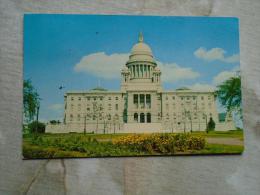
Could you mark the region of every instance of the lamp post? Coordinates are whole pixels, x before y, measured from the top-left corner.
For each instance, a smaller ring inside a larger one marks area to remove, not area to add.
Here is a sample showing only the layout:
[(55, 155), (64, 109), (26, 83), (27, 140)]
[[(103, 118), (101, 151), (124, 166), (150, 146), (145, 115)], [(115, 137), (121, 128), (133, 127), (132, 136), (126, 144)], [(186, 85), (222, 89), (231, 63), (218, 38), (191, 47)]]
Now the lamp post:
[(37, 107), (36, 120), (36, 133), (38, 133), (38, 125), (39, 111), (40, 105), (38, 103)]
[(115, 133), (115, 121), (113, 121), (114, 131), (114, 135)]
[(84, 136), (86, 133), (86, 115), (85, 113), (84, 120)]
[(36, 112), (37, 110), (36, 115), (36, 133), (38, 133), (38, 128), (39, 114), (40, 104), (40, 100), (42, 100), (42, 98), (38, 97), (37, 98), (37, 103)]
[(206, 127), (206, 131), (208, 134), (207, 123), (207, 116), (204, 112), (203, 115), (205, 117)]
[(191, 132), (193, 132), (192, 119), (191, 113), (190, 115), (189, 113), (189, 117), (191, 124)]
[(103, 113), (103, 119), (104, 125), (103, 134), (107, 133), (106, 132), (107, 120), (107, 115), (104, 115)]

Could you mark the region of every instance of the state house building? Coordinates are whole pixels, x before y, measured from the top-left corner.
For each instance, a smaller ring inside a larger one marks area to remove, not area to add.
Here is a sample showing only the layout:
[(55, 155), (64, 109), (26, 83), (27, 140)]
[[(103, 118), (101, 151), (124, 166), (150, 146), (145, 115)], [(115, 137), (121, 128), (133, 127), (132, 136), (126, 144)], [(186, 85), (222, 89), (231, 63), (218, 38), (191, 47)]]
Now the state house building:
[(121, 75), (121, 91), (110, 91), (100, 87), (87, 91), (69, 91), (65, 94), (64, 107), (64, 120), (62, 124), (57, 125), (47, 124), (46, 132), (60, 133), (69, 132), (82, 132), (107, 133), (125, 133), (172, 132), (205, 131), (207, 122), (212, 118), (216, 124), (216, 130), (230, 130), (235, 129), (234, 123), (231, 114), (221, 113), (217, 113), (215, 93), (210, 91), (194, 91), (187, 88), (181, 88), (169, 91), (164, 91), (162, 87), (161, 78), (162, 73), (157, 65), (150, 48), (144, 41), (140, 32), (138, 42), (133, 47), (128, 61), (122, 66)]

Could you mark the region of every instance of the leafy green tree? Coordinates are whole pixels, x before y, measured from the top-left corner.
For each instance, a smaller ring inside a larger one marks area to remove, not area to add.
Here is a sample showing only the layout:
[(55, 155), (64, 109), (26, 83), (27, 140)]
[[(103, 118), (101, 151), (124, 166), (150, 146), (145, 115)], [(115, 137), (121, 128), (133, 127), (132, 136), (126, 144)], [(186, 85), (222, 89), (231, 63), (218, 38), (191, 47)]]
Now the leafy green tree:
[(45, 131), (45, 124), (40, 122), (35, 121), (31, 122), (28, 126), (29, 132), (32, 133), (44, 133)]
[(207, 131), (213, 131), (215, 128), (215, 123), (212, 117), (210, 117), (210, 119), (207, 125)]
[(39, 95), (36, 90), (33, 86), (31, 80), (27, 79), (29, 80), (24, 80), (23, 85), (23, 98), (24, 112), (24, 116), (26, 121), (29, 122), (33, 120), (37, 113), (37, 108), (40, 104), (39, 99)]
[(239, 76), (235, 77), (233, 77), (227, 80), (218, 86), (216, 92), (221, 104), (225, 107), (226, 107), (228, 112), (230, 111), (234, 111), (239, 113), (239, 114), (242, 119), (241, 110), (242, 112), (241, 105), (241, 77)]
[(50, 120), (50, 122), (49, 120), (50, 124), (58, 124), (62, 123), (58, 120)]

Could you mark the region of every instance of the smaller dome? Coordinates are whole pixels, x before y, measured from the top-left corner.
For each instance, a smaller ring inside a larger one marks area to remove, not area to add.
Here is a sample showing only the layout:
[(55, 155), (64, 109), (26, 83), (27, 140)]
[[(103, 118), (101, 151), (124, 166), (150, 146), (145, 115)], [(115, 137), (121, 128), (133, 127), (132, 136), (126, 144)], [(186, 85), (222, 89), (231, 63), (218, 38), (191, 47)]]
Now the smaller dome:
[(106, 91), (108, 90), (104, 88), (97, 86), (99, 87), (96, 87), (90, 90), (93, 91)]
[(177, 91), (190, 90), (189, 88), (185, 87), (181, 87), (176, 89)]
[(160, 72), (160, 69), (157, 65), (154, 70), (154, 71), (159, 72)]
[(122, 72), (128, 72), (129, 70), (125, 65), (122, 70)]

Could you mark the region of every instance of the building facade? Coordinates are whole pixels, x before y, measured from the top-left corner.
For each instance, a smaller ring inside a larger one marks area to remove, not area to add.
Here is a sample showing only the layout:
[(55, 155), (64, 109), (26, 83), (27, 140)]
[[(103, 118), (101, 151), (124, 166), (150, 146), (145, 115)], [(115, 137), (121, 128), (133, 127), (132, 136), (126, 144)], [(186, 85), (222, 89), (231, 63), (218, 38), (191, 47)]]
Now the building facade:
[[(216, 130), (233, 130), (235, 127), (231, 113), (225, 114), (224, 120), (220, 120), (216, 105), (216, 97), (214, 91), (194, 91), (187, 88), (181, 88), (170, 91), (164, 91), (162, 87), (161, 78), (162, 74), (154, 58), (150, 47), (144, 43), (142, 34), (139, 34), (138, 41), (133, 47), (129, 58), (121, 72), (121, 87), (120, 91), (109, 91), (100, 87), (87, 91), (70, 91), (65, 94), (64, 119), (63, 123), (58, 125), (47, 124), (46, 132), (58, 133), (73, 132), (115, 133), (136, 133), (169, 132), (178, 132), (205, 131), (208, 121), (212, 118), (216, 125)], [(221, 115), (223, 119), (223, 113)]]

